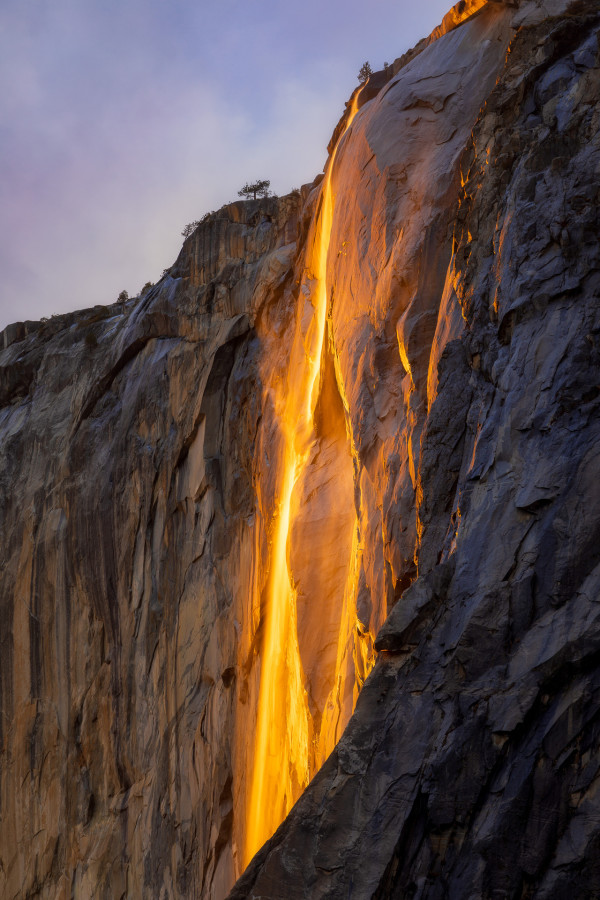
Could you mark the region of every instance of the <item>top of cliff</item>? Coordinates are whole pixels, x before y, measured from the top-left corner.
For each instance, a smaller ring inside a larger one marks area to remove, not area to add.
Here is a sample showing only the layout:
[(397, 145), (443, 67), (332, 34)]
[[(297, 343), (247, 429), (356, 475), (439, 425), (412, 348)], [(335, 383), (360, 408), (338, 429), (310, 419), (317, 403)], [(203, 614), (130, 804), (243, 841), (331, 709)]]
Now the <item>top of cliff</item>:
[[(352, 118), (321, 190), (305, 188), (284, 198), (234, 203), (205, 218), (159, 283), (137, 300), (11, 327), (0, 360), (0, 896), (224, 898), (246, 861), (248, 778), (256, 769), (255, 730), (268, 646), (288, 647), (301, 661), (302, 679), (280, 676), (263, 682), (295, 687), (310, 730), (288, 733), (311, 776), (329, 756), (307, 788), (272, 742), (271, 776), (297, 803), (248, 868), (231, 897), (309, 900), (477, 897), (584, 900), (600, 894), (599, 837), (600, 655), (600, 414), (600, 50), (598, 1), (498, 3), (456, 6), (438, 34), (398, 64)], [(315, 381), (314, 439), (298, 467), (283, 554), (298, 613), (270, 646), (265, 640), (274, 527), (281, 505), (285, 439), (298, 433), (286, 402), (301, 373), (321, 357), (321, 378)], [(315, 282), (327, 288), (318, 324)], [(325, 232), (327, 248), (314, 266), (314, 249)]]

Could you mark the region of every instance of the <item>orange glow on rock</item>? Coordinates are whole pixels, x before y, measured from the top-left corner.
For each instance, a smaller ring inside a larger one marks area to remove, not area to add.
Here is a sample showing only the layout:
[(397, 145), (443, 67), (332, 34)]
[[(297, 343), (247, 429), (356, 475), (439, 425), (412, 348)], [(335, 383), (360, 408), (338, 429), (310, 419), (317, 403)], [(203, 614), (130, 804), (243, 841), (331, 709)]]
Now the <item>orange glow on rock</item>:
[(451, 9), (444, 17), (440, 26), (433, 31), (430, 40), (435, 40), (453, 30), (475, 15), (481, 12), (488, 4), (488, 0), (460, 0), (462, 1), (454, 5)]
[[(315, 439), (315, 411), (321, 387), (321, 371), (327, 322), (327, 265), (334, 206), (332, 175), (339, 144), (357, 112), (357, 93), (348, 114), (344, 129), (332, 153), (322, 185), (319, 209), (307, 261), (310, 289), (310, 304), (300, 295), (286, 382), (267, 385), (276, 409), (282, 446), (279, 465), (275, 511), (270, 530), (269, 568), (263, 607), (264, 627), (260, 656), (260, 680), (253, 763), (249, 786), (244, 851), (244, 867), (281, 823), (308, 782), (316, 764), (323, 761), (331, 746), (314, 747), (310, 714), (298, 639), (296, 593), (290, 571), (288, 543), (298, 505), (293, 499), (294, 488), (307, 465)], [(344, 596), (329, 599), (340, 605), (340, 627), (335, 684), (330, 687), (333, 693), (340, 688), (342, 677), (338, 672), (348, 631), (353, 633), (356, 614), (352, 604), (356, 591), (356, 565), (351, 559)], [(366, 659), (355, 667), (360, 680), (368, 675)], [(352, 551), (355, 556), (357, 541), (355, 534)]]

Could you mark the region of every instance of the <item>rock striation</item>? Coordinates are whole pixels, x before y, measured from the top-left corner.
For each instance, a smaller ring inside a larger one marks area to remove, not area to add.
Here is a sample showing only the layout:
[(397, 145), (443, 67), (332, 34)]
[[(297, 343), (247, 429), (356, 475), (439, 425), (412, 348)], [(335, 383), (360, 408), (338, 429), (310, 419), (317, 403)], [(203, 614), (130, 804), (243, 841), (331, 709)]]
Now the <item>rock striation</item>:
[(229, 898), (590, 898), (600, 891), (598, 856), (600, 498), (599, 341), (598, 201), (600, 88), (598, 7), (589, 2), (544, 9), (543, 4), (491, 8), (436, 41), (407, 63), (358, 117), (339, 177), (355, 187), (338, 199), (337, 235), (351, 235), (347, 260), (331, 263), (336, 298), (352, 298), (333, 306), (332, 325), (362, 479), (360, 483), (369, 537), (381, 551), (368, 585), (391, 609), (374, 645), (380, 654), (342, 739), (278, 831), (253, 861)]
[(247, 595), (252, 572), (253, 450), (261, 399), (257, 391), (257, 336), (252, 324), (258, 306), (277, 294), (290, 272), (300, 195), (276, 200), (236, 203), (215, 214), (186, 242), (174, 267), (140, 302), (56, 317), (29, 334), (19, 328), (1, 358), (0, 520), (3, 533), (0, 658), (0, 896), (10, 897), (224, 896), (234, 880), (232, 853), (232, 744), (236, 689), (238, 631), (247, 625), (232, 598)]
[[(279, 898), (582, 898), (600, 894), (600, 486), (600, 10), (593, 0), (462, 1), (429, 38), (370, 81), (334, 132), (327, 176), (284, 198), (234, 203), (203, 220), (159, 284), (137, 301), (9, 327), (0, 339), (0, 616), (0, 896), (42, 897)], [(330, 187), (333, 211), (327, 245), (325, 330), (307, 454), (295, 478), (285, 550), (305, 717), (308, 785), (296, 774), (285, 800), (290, 813), (246, 869), (246, 819), (269, 607), (267, 590), (281, 496), (281, 399), (292, 389), (291, 350), (302, 339), (309, 358), (316, 318), (314, 245), (324, 231), (324, 184)]]

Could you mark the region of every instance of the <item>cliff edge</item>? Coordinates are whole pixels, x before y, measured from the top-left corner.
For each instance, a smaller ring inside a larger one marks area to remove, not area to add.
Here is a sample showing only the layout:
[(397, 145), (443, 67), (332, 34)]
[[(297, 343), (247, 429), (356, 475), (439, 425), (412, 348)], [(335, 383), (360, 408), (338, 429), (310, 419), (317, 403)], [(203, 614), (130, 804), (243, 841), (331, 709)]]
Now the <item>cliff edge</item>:
[[(332, 139), (325, 177), (283, 198), (233, 203), (203, 220), (159, 283), (136, 301), (8, 327), (0, 342), (0, 616), (0, 894), (5, 897), (303, 898), (520, 898), (584, 900), (600, 892), (599, 760), (600, 720), (600, 214), (600, 12), (594, 0), (526, 0), (519, 2), (459, 2), (434, 34), (355, 94)], [(269, 832), (249, 840), (251, 809), (277, 809)]]

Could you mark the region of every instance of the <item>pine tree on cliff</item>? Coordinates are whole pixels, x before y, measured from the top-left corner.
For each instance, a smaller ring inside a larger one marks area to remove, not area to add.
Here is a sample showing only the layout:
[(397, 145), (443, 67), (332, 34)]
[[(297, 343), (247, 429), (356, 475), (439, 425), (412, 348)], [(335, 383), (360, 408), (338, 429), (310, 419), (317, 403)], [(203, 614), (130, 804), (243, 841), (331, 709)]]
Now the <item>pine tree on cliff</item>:
[(267, 198), (270, 194), (270, 180), (259, 180), (253, 183), (247, 183), (238, 191), (238, 195), (247, 198), (257, 199), (257, 196)]
[(195, 230), (200, 223), (200, 219), (195, 221), (187, 224), (182, 231), (181, 234), (185, 238), (189, 237)]
[(357, 77), (360, 83), (365, 83), (373, 73), (370, 63), (367, 61), (365, 61), (360, 69)]

